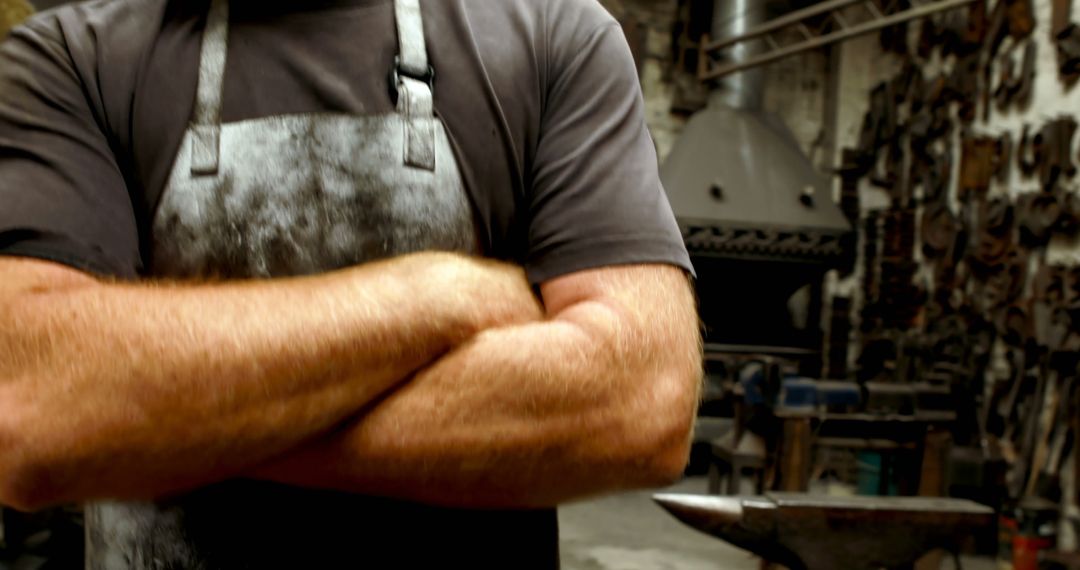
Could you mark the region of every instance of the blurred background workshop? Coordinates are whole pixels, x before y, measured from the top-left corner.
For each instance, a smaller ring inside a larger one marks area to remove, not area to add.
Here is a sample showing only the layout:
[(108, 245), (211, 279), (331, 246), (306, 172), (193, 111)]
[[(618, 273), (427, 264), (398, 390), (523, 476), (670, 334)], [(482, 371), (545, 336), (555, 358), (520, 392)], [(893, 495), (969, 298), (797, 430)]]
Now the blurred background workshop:
[[(601, 0), (620, 23), (636, 59), (663, 181), (699, 277), (696, 284), (705, 331), (706, 386), (686, 479), (673, 488), (601, 498), (560, 509), (563, 566), (566, 570), (756, 568), (769, 564), (792, 568), (1080, 568), (1080, 461), (1075, 460), (1080, 426), (1080, 145), (1076, 143), (1080, 100), (1080, 2), (1063, 0)], [(78, 567), (81, 532), (78, 508), (29, 515), (3, 510), (0, 568)], [(32, 12), (64, 2), (0, 0), (0, 35)]]

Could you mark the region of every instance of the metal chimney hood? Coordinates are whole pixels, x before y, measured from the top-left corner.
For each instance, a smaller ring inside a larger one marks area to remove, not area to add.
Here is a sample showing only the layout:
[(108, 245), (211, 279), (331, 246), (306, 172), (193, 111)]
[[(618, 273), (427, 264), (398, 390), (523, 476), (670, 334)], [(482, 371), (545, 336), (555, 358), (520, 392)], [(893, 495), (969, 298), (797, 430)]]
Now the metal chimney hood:
[[(841, 237), (852, 231), (849, 223), (832, 198), (831, 181), (812, 166), (782, 121), (762, 111), (763, 70), (757, 67), (725, 78), (711, 95), (708, 106), (691, 118), (661, 169), (661, 177), (692, 256), (750, 258), (827, 263), (842, 256)], [(716, 0), (714, 12), (713, 34), (717, 39), (739, 34), (766, 21), (766, 3), (759, 0)], [(750, 58), (756, 49), (752, 42), (733, 50), (732, 58)]]

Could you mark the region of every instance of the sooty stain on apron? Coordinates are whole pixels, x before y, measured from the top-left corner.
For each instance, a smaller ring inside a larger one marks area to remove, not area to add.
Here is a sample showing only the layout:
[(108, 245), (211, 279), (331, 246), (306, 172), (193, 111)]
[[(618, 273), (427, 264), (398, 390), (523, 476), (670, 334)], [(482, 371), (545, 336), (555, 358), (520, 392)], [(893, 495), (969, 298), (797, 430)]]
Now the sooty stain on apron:
[(174, 173), (175, 184), (164, 194), (157, 216), (153, 265), (155, 274), (167, 276), (270, 277), (315, 273), (420, 250), (433, 249), (476, 252), (477, 242), (471, 211), (444, 130), (435, 132), (436, 156), (442, 168), (434, 173), (410, 167), (387, 168), (386, 164), (400, 159), (400, 149), (385, 142), (399, 140), (404, 123), (397, 117), (281, 117), (222, 126), (222, 159), (240, 158), (222, 163), (218, 177), (190, 178), (179, 167)]

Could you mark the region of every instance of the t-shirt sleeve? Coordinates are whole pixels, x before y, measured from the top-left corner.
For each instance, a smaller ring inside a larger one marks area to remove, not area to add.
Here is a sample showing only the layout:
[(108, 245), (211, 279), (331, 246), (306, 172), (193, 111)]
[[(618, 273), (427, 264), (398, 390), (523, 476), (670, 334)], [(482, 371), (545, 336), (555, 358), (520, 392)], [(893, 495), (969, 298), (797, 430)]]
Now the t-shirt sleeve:
[(656, 150), (645, 123), (644, 106), (632, 55), (619, 25), (595, 3), (568, 2), (586, 6), (583, 17), (550, 16), (552, 29), (548, 38), (547, 91), (543, 100), (542, 121), (533, 167), (529, 206), (529, 254), (525, 265), (531, 281), (537, 283), (572, 272), (604, 266), (643, 263), (672, 264), (693, 272), (684, 244), (659, 177)]
[(45, 14), (14, 30), (0, 46), (0, 255), (26, 256), (54, 261), (99, 275), (126, 278), (134, 277), (140, 264), (138, 232), (130, 196), (102, 124), (105, 118), (87, 102), (96, 89), (93, 78), (76, 68), (75, 62), (93, 60), (88, 48), (73, 56), (74, 47), (65, 39), (55, 18)]

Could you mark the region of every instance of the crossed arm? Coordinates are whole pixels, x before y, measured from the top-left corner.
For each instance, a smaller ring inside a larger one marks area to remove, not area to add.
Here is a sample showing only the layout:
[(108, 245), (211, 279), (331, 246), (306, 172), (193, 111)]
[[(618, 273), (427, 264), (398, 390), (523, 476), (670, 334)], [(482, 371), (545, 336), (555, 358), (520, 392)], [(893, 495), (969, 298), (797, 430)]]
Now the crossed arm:
[(446, 254), (418, 254), (316, 277), (270, 281), (190, 285), (126, 285), (100, 282), (76, 271), (39, 261), (0, 259), (0, 502), (26, 509), (94, 498), (149, 498), (240, 476), (464, 507), (541, 507), (599, 492), (658, 484), (678, 476), (685, 461), (700, 375), (698, 323), (683, 272), (664, 266), (620, 267), (577, 273), (543, 284), (541, 306), (517, 267)]

